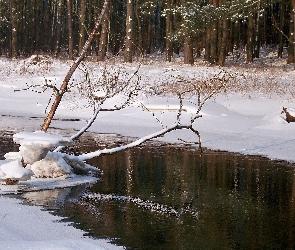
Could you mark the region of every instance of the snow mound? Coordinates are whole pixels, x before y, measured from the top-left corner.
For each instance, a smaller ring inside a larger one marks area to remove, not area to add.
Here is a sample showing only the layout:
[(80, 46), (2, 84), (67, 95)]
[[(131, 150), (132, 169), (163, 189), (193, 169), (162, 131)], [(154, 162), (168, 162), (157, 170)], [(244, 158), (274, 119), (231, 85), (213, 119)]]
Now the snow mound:
[[(14, 179), (19, 180), (28, 180), (33, 175), (38, 178), (56, 178), (60, 177), (67, 178), (75, 174), (84, 174), (86, 175), (90, 172), (99, 171), (95, 168), (74, 157), (69, 156), (58, 152), (52, 152), (53, 149), (59, 146), (67, 146), (72, 144), (72, 139), (67, 137), (51, 134), (41, 131), (36, 131), (34, 132), (21, 132), (14, 135), (13, 138), (14, 142), (20, 144), (19, 152), (10, 152), (5, 154), (6, 162), (5, 160), (3, 166), (0, 170), (0, 180)], [(23, 167), (24, 164), (26, 168)]]
[(28, 169), (23, 167), (21, 162), (17, 160), (13, 161), (12, 161), (4, 163), (5, 164), (0, 165), (0, 180), (10, 179), (15, 180), (21, 180), (25, 181), (30, 179), (33, 174), (34, 174), (32, 170)]
[(28, 168), (32, 170), (34, 173), (35, 177), (42, 178), (56, 178), (58, 177), (70, 175), (72, 172), (72, 167), (61, 157), (57, 154), (50, 152), (49, 152), (44, 159), (35, 162), (31, 165), (28, 165)]

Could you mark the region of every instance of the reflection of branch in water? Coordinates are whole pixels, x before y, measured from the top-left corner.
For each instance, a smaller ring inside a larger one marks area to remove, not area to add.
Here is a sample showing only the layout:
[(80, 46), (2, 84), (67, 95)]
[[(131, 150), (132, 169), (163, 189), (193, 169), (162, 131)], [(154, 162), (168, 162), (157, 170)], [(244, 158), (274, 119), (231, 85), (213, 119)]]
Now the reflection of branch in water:
[(58, 189), (48, 190), (44, 190), (36, 192), (27, 192), (22, 195), (22, 197), (26, 199), (26, 201), (32, 204), (39, 206), (43, 206), (53, 208), (58, 207), (58, 204), (60, 204), (64, 201), (71, 191), (71, 190), (70, 186), (69, 188)]
[(199, 218), (199, 211), (193, 210), (195, 209), (190, 208), (190, 206), (184, 207), (177, 209), (173, 207), (161, 204), (146, 200), (146, 201), (139, 198), (138, 197), (124, 196), (113, 194), (88, 193), (84, 193), (82, 197), (84, 201), (90, 200), (99, 201), (108, 201), (112, 200), (133, 203), (139, 207), (157, 213), (170, 215), (178, 217), (185, 213), (189, 213), (193, 218)]

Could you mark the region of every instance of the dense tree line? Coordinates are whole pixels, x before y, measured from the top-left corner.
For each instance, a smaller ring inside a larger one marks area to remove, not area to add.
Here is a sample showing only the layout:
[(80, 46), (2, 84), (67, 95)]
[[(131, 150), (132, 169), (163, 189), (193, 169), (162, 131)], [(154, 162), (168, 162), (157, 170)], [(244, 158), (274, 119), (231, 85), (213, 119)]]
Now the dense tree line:
[[(126, 62), (132, 62), (133, 56), (143, 56), (158, 52), (165, 53), (167, 61), (171, 61), (174, 55), (183, 52), (185, 63), (193, 64), (195, 58), (201, 56), (210, 63), (222, 65), (230, 51), (238, 57), (238, 51), (245, 50), (247, 54), (247, 62), (251, 63), (255, 57), (259, 57), (259, 51), (262, 46), (272, 46), (278, 50), (278, 56), (282, 57), (284, 48), (288, 48), (288, 63), (294, 63), (294, 12), (295, 0), (169, 0), (110, 0), (107, 10), (96, 39), (92, 43), (88, 53), (100, 60), (105, 60), (106, 56), (122, 54)], [(27, 56), (38, 53), (47, 53), (59, 57), (74, 58), (78, 55), (91, 31), (104, 3), (104, 0), (0, 0), (0, 55), (16, 58), (20, 56)]]

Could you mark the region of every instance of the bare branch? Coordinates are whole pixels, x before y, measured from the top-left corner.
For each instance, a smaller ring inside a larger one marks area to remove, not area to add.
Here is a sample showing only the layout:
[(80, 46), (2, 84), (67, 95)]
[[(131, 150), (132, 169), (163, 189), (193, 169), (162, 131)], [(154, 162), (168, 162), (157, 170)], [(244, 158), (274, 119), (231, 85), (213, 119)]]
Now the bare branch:
[(147, 111), (151, 113), (154, 118), (155, 118), (157, 122), (159, 122), (162, 128), (164, 129), (165, 127), (161, 120), (156, 116), (154, 112), (150, 112), (152, 111), (142, 103), (140, 104), (142, 108), (142, 109)]
[[(72, 140), (76, 140), (77, 139), (90, 128), (95, 121), (97, 117), (98, 113), (102, 110), (99, 108), (97, 108), (90, 120), (88, 120), (87, 124), (82, 128), (75, 134), (70, 137)], [(55, 152), (58, 152), (62, 150), (62, 149), (66, 147), (65, 146), (61, 146), (57, 148), (53, 151)]]
[(198, 137), (198, 141), (199, 147), (201, 147), (200, 136), (199, 132), (195, 130), (192, 126), (193, 125), (181, 125), (177, 123), (176, 123), (168, 127), (163, 129), (157, 132), (141, 138), (131, 143), (121, 146), (109, 149), (98, 150), (93, 152), (88, 153), (77, 156), (73, 156), (74, 158), (78, 158), (78, 160), (83, 161), (96, 157), (97, 157), (103, 154), (111, 154), (137, 146), (145, 142), (162, 136), (172, 131), (184, 129), (188, 129), (195, 133)]

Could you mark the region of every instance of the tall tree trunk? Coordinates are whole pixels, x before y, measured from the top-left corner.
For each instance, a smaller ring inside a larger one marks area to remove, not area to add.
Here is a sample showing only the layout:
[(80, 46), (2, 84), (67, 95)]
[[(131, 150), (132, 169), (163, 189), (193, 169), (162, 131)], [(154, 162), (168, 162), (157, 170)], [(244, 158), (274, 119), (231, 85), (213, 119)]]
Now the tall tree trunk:
[(106, 7), (105, 12), (105, 14), (102, 20), (101, 27), (101, 32), (99, 41), (98, 54), (97, 60), (100, 61), (104, 61), (106, 56), (107, 48), (108, 35), (109, 25), (110, 12), (110, 8), (109, 3)]
[(283, 31), (284, 33), (285, 19), (286, 4), (285, 0), (282, 0), (280, 5), (279, 16), (280, 17), (279, 26), (280, 32), (278, 34), (279, 38), (278, 55), (279, 58), (282, 58), (283, 54), (284, 38), (284, 37), (282, 33)]
[(73, 31), (72, 16), (71, 0), (67, 0), (67, 15), (68, 33), (68, 49), (69, 59), (71, 60), (75, 59), (74, 58), (73, 52), (74, 48)]
[(253, 54), (255, 58), (259, 58), (260, 46), (260, 14), (259, 16), (260, 9), (259, 11), (260, 5), (258, 5), (258, 10), (256, 14), (255, 15), (255, 21), (253, 27), (254, 25), (254, 42), (253, 47), (254, 45), (253, 51), (254, 49)]
[(126, 23), (126, 32), (125, 43), (124, 58), (124, 62), (128, 62), (130, 63), (132, 62), (133, 50), (133, 32), (134, 26), (133, 28), (134, 18), (134, 9), (133, 11), (134, 5), (134, 0), (127, 0), (127, 4)]
[[(293, 41), (292, 39), (293, 47), (293, 63), (295, 63), (295, 34), (294, 35), (295, 29), (295, 0), (291, 0), (292, 4), (292, 12), (290, 13), (293, 13)], [(294, 70), (295, 68), (295, 64), (294, 65)]]
[(205, 52), (204, 59), (209, 62), (210, 62), (210, 49), (211, 45), (210, 40), (211, 34), (211, 30), (208, 26), (205, 33)]
[(18, 11), (18, 1), (16, 0), (12, 0), (10, 4), (10, 10), (11, 28), (11, 57), (13, 58), (17, 58), (18, 56), (18, 16), (19, 18)]
[(80, 18), (79, 23), (80, 21), (79, 30), (79, 52), (80, 54), (82, 50), (86, 40), (86, 0), (81, 0), (80, 7)]
[(142, 17), (140, 14), (140, 7), (139, 9), (140, 4), (140, 0), (137, 0), (136, 3), (136, 10), (135, 14), (136, 12), (137, 28), (137, 39), (138, 43), (137, 45), (140, 53), (142, 56), (144, 52), (143, 47), (143, 38), (142, 29), (142, 25), (141, 21)]
[(288, 48), (288, 52), (287, 63), (289, 64), (294, 62), (294, 42), (293, 42), (295, 37), (294, 34), (294, 12), (291, 6), (290, 15), (289, 31)]
[(221, 40), (220, 43), (221, 47), (219, 48), (219, 52), (218, 63), (220, 66), (224, 66), (226, 58), (228, 52), (229, 40), (229, 33), (228, 28), (229, 24), (229, 20), (223, 20), (222, 23), (222, 37), (219, 39)]
[(192, 64), (190, 65), (194, 64), (193, 49), (192, 41), (191, 36), (187, 35), (184, 39), (184, 64)]
[(215, 64), (217, 62), (218, 54), (218, 46), (217, 48), (218, 40), (218, 24), (217, 22), (212, 24), (210, 35), (210, 54), (209, 61), (211, 64)]
[(146, 22), (147, 24), (147, 32), (146, 37), (145, 48), (145, 52), (148, 54), (152, 53), (151, 52), (151, 45), (152, 29), (152, 23), (151, 16), (150, 14), (147, 18)]
[(40, 15), (42, 6), (40, 6), (40, 2), (38, 1), (34, 1), (34, 15), (33, 38), (34, 36), (33, 43), (32, 52), (34, 53), (40, 51), (40, 36), (42, 32), (40, 31), (42, 30), (41, 27), (42, 22), (41, 17)]
[(166, 14), (166, 61), (171, 62), (172, 57), (173, 53), (173, 49), (172, 42), (169, 38), (169, 36), (172, 31), (172, 10), (173, 0), (167, 0), (167, 7), (168, 11)]
[(248, 19), (248, 24), (247, 41), (247, 56), (246, 63), (252, 63), (253, 61), (253, 55), (254, 37), (254, 20), (253, 13), (250, 13)]
[[(190, 34), (187, 34), (184, 38), (184, 64), (194, 64), (194, 60), (193, 49), (192, 39)], [(186, 1), (184, 0), (182, 0), (181, 3), (183, 5), (184, 5)]]
[(240, 34), (239, 36), (240, 25), (239, 21), (235, 21), (233, 25), (233, 49), (240, 49)]
[(60, 52), (61, 40), (62, 21), (62, 12), (63, 4), (63, 0), (58, 0), (57, 14), (57, 18), (56, 33), (56, 43), (55, 52), (55, 56), (58, 56), (59, 52)]
[(48, 1), (48, 3), (45, 10), (44, 17), (44, 25), (43, 27), (46, 32), (45, 31), (42, 37), (41, 37), (43, 45), (44, 51), (51, 52), (52, 52), (53, 42), (53, 37), (51, 33), (53, 29), (52, 28), (53, 23), (52, 20), (52, 1)]
[(295, 42), (295, 34), (294, 36), (295, 28), (295, 0), (291, 0), (291, 6), (290, 17), (289, 36), (288, 56), (287, 63), (294, 63), (295, 61), (295, 50), (294, 46)]
[[(215, 64), (217, 62), (218, 58), (218, 25), (218, 21), (217, 21), (213, 23), (211, 27), (210, 38), (210, 62), (211, 64)], [(212, 3), (216, 9), (219, 5), (219, 1), (217, 0), (212, 0)]]

